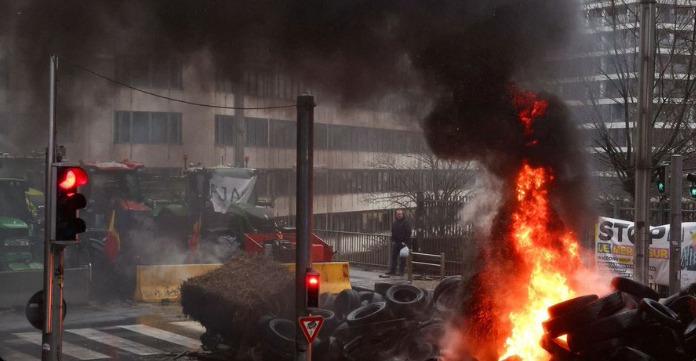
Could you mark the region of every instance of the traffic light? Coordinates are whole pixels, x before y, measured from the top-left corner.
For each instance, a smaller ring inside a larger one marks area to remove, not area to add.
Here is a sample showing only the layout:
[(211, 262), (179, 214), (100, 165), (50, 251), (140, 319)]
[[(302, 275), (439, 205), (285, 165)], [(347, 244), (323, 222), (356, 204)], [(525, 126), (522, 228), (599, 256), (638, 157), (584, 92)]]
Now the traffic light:
[(696, 198), (696, 174), (690, 173), (688, 174), (687, 175), (687, 180), (691, 182), (689, 189), (689, 193), (692, 198)]
[(307, 307), (319, 307), (318, 303), (319, 299), (320, 279), (320, 274), (313, 269), (308, 269), (306, 273), (307, 300)]
[(78, 188), (87, 184), (88, 178), (87, 174), (84, 169), (74, 165), (67, 165), (58, 163), (54, 165), (54, 174), (55, 210), (54, 217), (55, 227), (52, 240), (56, 242), (66, 242), (73, 243), (77, 241), (77, 235), (85, 231), (86, 227), (85, 221), (79, 218), (78, 211), (86, 206), (86, 197), (82, 194), (78, 193)]
[(666, 173), (666, 167), (664, 166), (659, 166), (656, 170), (655, 176), (655, 180), (657, 187), (658, 192), (661, 193), (665, 193), (666, 191), (667, 186)]

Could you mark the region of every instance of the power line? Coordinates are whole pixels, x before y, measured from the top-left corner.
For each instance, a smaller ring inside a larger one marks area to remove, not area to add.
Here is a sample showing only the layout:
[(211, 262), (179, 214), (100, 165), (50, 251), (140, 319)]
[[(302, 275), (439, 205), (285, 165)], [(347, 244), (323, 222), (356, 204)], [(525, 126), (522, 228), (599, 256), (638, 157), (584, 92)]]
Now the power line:
[(200, 103), (183, 100), (169, 97), (154, 93), (129, 85), (96, 72), (75, 63), (67, 62), (67, 64), (75, 67), (100, 78), (124, 87), (156, 97), (171, 101), (178, 102), (190, 105), (212, 108), (240, 110), (257, 110), (270, 109), (289, 108), (296, 107), (296, 104), (280, 106), (258, 107), (240, 107), (222, 106)]

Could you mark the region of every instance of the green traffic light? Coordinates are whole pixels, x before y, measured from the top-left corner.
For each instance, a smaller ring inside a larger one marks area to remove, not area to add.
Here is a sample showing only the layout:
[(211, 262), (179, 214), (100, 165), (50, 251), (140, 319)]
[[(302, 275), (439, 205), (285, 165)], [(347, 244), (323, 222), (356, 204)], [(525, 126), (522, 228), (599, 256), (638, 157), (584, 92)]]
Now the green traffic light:
[(690, 196), (693, 198), (696, 198), (696, 185), (691, 185), (689, 189)]
[[(657, 183), (658, 190), (660, 193), (664, 193), (665, 191), (665, 184), (661, 182)], [(692, 195), (694, 194), (693, 192)]]

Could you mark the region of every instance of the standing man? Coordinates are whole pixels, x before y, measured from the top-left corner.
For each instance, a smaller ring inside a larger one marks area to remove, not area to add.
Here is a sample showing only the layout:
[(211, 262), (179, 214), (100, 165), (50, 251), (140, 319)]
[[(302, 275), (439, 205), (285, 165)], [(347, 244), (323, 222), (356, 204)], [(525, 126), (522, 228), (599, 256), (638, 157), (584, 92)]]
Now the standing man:
[(404, 274), (406, 259), (402, 259), (399, 263), (399, 274), (396, 273), (396, 267), (399, 260), (400, 251), (404, 247), (411, 247), (411, 226), (408, 220), (404, 216), (404, 212), (401, 208), (396, 211), (396, 219), (391, 228), (392, 238), (391, 236), (392, 242), (391, 259), (390, 270), (386, 275), (402, 275)]

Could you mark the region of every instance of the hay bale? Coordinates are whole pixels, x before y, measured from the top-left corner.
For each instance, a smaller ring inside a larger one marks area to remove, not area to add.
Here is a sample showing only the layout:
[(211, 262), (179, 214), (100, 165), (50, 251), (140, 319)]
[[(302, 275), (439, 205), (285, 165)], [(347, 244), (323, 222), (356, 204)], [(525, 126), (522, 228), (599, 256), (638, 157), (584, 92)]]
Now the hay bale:
[(282, 265), (262, 256), (243, 253), (229, 260), (220, 268), (209, 273), (186, 280), (181, 287), (181, 303), (184, 314), (201, 323), (207, 331), (220, 334), (228, 345), (242, 347), (242, 343), (253, 344), (257, 338), (257, 323), (261, 316), (271, 313), (280, 317), (292, 319), (294, 312), (294, 274)]

